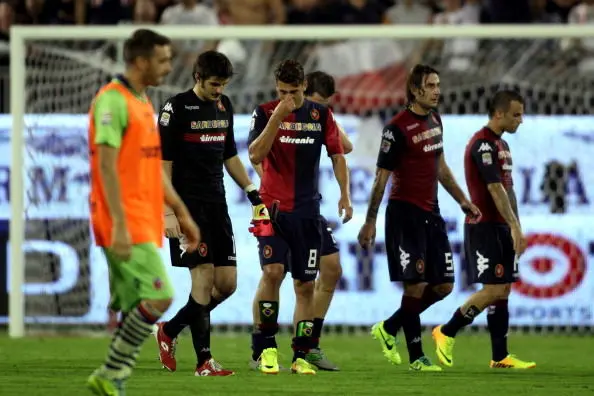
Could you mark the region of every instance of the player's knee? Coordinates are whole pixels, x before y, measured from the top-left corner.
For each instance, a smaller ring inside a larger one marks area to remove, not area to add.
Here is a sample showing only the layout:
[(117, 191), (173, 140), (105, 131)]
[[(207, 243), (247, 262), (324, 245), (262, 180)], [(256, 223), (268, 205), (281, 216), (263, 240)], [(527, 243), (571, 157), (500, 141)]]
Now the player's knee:
[(511, 291), (511, 284), (499, 284), (495, 285), (485, 285), (484, 290), (488, 293), (489, 297), (490, 303), (500, 300), (508, 298)]
[(442, 298), (442, 299), (446, 297), (452, 292), (453, 288), (453, 283), (442, 283), (444, 284), (440, 284), (433, 286), (433, 290), (438, 296)]
[(404, 290), (403, 289), (403, 294), (409, 297), (420, 298), (422, 297), (424, 290), (427, 285), (427, 283), (423, 282), (417, 283), (413, 283), (405, 282), (403, 286)]
[(152, 316), (156, 318), (160, 318), (168, 309), (172, 303), (172, 298), (167, 299), (151, 300), (146, 300), (142, 301), (140, 305)]
[(323, 258), (323, 263), (320, 267), (320, 278), (319, 287), (325, 290), (333, 291), (340, 280), (342, 276), (342, 268), (339, 259), (338, 254), (333, 255), (329, 256)]
[(297, 299), (312, 299), (314, 294), (315, 281), (306, 281), (294, 280), (294, 288)]
[(285, 275), (284, 266), (281, 264), (269, 264), (264, 266), (263, 267), (263, 271), (262, 277), (263, 283), (270, 285), (276, 285), (280, 286)]
[(237, 283), (236, 279), (228, 279), (224, 281), (219, 281), (215, 286), (216, 291), (219, 296), (221, 299), (225, 299), (229, 297), (235, 292), (237, 287)]

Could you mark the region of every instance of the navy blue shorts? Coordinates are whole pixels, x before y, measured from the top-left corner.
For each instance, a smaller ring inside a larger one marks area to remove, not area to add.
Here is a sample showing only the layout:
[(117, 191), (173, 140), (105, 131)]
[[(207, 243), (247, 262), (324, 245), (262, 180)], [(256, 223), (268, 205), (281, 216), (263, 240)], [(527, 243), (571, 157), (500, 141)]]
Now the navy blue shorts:
[(236, 266), (236, 251), (233, 230), (226, 203), (208, 203), (192, 201), (186, 201), (185, 203), (192, 217), (200, 228), (201, 236), (201, 242), (197, 250), (191, 253), (187, 253), (180, 248), (180, 244), (178, 239), (174, 238), (169, 239), (170, 255), (172, 265), (178, 267), (185, 267), (192, 269), (203, 264), (212, 264), (216, 267), (227, 266)]
[(324, 216), (320, 216), (321, 227), (322, 235), (322, 243), (321, 256), (327, 256), (339, 252), (339, 250), (336, 239), (335, 239), (333, 234), (332, 229), (328, 223), (328, 222)]
[(385, 233), (385, 239), (390, 277), (391, 281), (414, 282), (427, 282), (433, 284), (449, 283), (454, 281), (454, 267), (451, 249), (443, 218), (439, 215), (426, 211), (411, 203), (400, 201), (390, 200), (386, 210)]
[(513, 241), (510, 228), (505, 224), (480, 223), (478, 224), (465, 224), (464, 235), (465, 249), (465, 253), (467, 264), (467, 272), (468, 280), (473, 283), (492, 284), (505, 284), (517, 282), (519, 276), (517, 260), (513, 245)]
[(322, 225), (319, 218), (306, 218), (290, 213), (280, 212), (274, 224), (275, 235), (270, 237), (258, 237), (259, 253), (261, 266), (278, 263), (283, 264), (287, 272), (291, 272), (293, 279), (305, 282), (315, 280), (318, 272), (322, 245)]

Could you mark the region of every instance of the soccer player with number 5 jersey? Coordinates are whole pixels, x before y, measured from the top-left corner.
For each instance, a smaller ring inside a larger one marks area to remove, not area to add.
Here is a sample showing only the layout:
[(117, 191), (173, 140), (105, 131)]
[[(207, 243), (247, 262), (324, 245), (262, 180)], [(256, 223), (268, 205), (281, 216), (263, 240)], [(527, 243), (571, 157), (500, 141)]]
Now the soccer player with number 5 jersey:
[(409, 74), (407, 84), (408, 107), (396, 114), (383, 130), (377, 164), (377, 170), (365, 223), (359, 232), (359, 242), (365, 249), (374, 242), (376, 218), (388, 178), (392, 175), (392, 190), (386, 211), (385, 236), (390, 280), (403, 282), (404, 291), (400, 308), (389, 318), (374, 325), (371, 333), (380, 343), (385, 357), (394, 364), (402, 363), (396, 344), (396, 334), (402, 326), (408, 349), (411, 370), (422, 371), (441, 371), (440, 367), (432, 363), (425, 355), (422, 348), (420, 314), (429, 307), (451, 293), (454, 280), (454, 269), (451, 250), (444, 220), (440, 214), (437, 196), (439, 182), (457, 202), (463, 211), (473, 218), (479, 218), (480, 212), (468, 199), (459, 186), (445, 160), (443, 149), (443, 127), (440, 116), (436, 109), (440, 99), (440, 81), (438, 71), (426, 65), (416, 65)]

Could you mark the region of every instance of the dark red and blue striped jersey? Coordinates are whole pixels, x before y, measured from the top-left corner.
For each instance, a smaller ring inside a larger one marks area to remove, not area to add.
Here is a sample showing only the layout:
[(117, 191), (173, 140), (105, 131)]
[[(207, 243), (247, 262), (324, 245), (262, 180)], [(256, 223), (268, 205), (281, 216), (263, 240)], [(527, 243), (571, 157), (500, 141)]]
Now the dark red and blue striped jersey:
[[(317, 216), (319, 212), (319, 203), (321, 196), (318, 189), (319, 167), (322, 145), (326, 146), (327, 153), (331, 156), (344, 153), (337, 125), (332, 112), (328, 107), (306, 100), (303, 105), (287, 116), (280, 125), (276, 138), (269, 153), (262, 162), (263, 172), (260, 188), (260, 194), (265, 204), (270, 207), (274, 200), (280, 201), (280, 211), (294, 213), (307, 217)], [(251, 144), (264, 130), (279, 101), (275, 100), (258, 106), (253, 113), (248, 143)]]
[[(484, 127), (473, 135), (466, 148), (464, 158), (465, 178), (471, 200), (480, 210), (482, 214), (479, 222), (484, 223), (488, 222), (501, 223), (506, 223), (496, 206), (494, 201), (488, 189), (488, 184), (495, 183), (501, 183), (507, 192), (513, 189), (512, 168), (512, 158), (508, 144), (501, 137), (489, 128)], [(471, 222), (467, 217), (466, 222)]]
[(377, 162), (377, 167), (391, 171), (393, 175), (390, 199), (404, 201), (411, 203), (426, 211), (439, 213), (438, 198), (438, 178), (439, 158), (443, 154), (442, 125), (441, 119), (437, 111), (432, 111), (425, 115), (416, 114), (409, 109), (404, 109), (394, 116), (384, 129), (382, 133), (382, 139)]

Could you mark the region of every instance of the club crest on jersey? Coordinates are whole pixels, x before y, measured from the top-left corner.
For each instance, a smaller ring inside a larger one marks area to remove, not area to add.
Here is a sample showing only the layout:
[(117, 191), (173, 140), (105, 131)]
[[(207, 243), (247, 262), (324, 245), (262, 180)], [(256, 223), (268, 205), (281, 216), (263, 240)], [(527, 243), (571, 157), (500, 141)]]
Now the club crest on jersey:
[(201, 242), (198, 248), (198, 252), (201, 257), (206, 257), (206, 256), (208, 252), (208, 248), (206, 244)]
[(159, 278), (155, 278), (153, 282), (153, 286), (155, 290), (161, 290), (163, 285), (163, 283), (161, 279)]
[(226, 111), (226, 109), (221, 100), (218, 100), (217, 103), (217, 107), (219, 111), (224, 111), (222, 112)]
[(267, 259), (271, 258), (273, 251), (271, 246), (269, 245), (265, 245), (263, 249), (263, 257)]
[(316, 109), (312, 109), (310, 113), (311, 117), (313, 120), (318, 121), (320, 116), (319, 111)]

